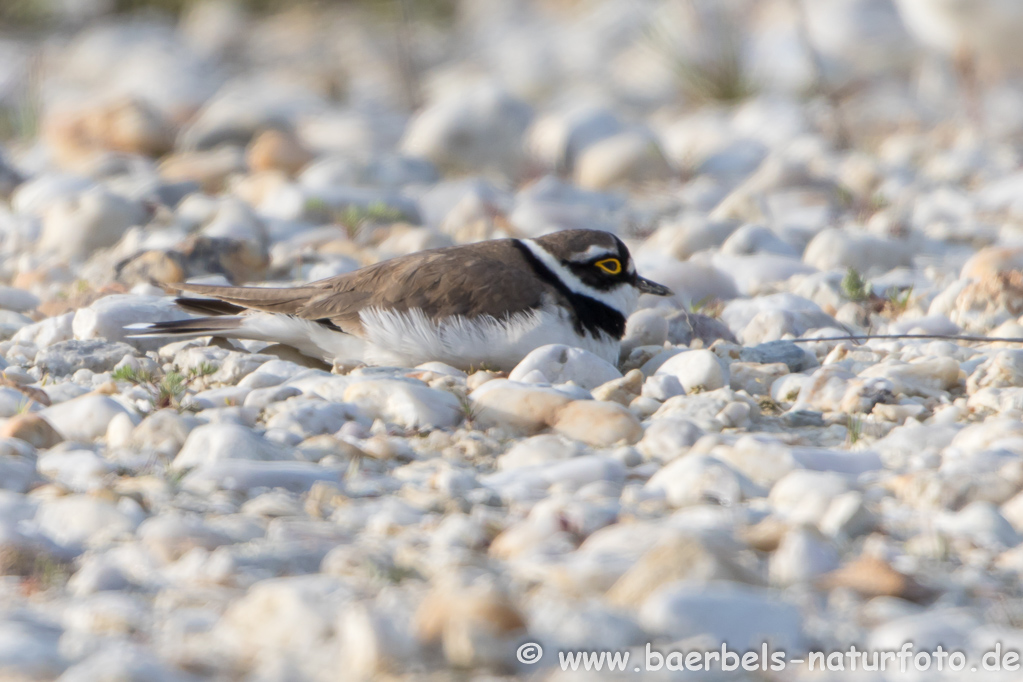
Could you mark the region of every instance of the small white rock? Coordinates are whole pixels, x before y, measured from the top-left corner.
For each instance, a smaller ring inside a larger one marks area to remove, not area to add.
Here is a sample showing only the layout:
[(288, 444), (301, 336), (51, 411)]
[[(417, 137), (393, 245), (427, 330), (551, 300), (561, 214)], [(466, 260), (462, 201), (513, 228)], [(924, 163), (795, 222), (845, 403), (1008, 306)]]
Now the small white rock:
[(685, 394), (685, 390), (678, 378), (673, 374), (656, 374), (647, 378), (644, 382), (642, 389), (642, 396), (662, 402), (676, 396)]
[(430, 388), (420, 382), (384, 379), (353, 383), (344, 392), (345, 400), (356, 405), (371, 418), (377, 418), (409, 428), (450, 428), (460, 423), (465, 417), (464, 410), (458, 398), (450, 392)]
[(707, 584), (679, 582), (670, 584), (655, 592), (643, 602), (639, 614), (639, 622), (648, 632), (660, 634), (671, 641), (678, 641), (697, 636), (706, 637), (717, 646), (724, 642), (733, 651), (755, 651), (767, 640), (771, 650), (794, 650), (803, 644), (802, 619), (799, 609), (795, 605), (781, 600), (773, 593), (763, 589), (732, 583)]
[(20, 343), (29, 343), (41, 348), (74, 338), (73, 321), (76, 313), (67, 313), (48, 318), (41, 321), (21, 328), (12, 336), (12, 341)]
[(191, 431), (171, 465), (173, 469), (184, 469), (229, 460), (270, 460), (291, 459), (283, 449), (261, 437), (250, 429), (240, 425), (231, 423), (218, 423), (198, 426)]
[(815, 524), (824, 514), (834, 498), (850, 489), (850, 484), (845, 476), (828, 472), (820, 472), (797, 469), (784, 476), (771, 488), (769, 499), (777, 513), (791, 523), (802, 523)]
[(74, 315), (72, 330), (76, 339), (95, 339), (100, 338), (112, 341), (123, 341), (143, 350), (156, 350), (167, 343), (167, 339), (157, 338), (129, 338), (133, 332), (125, 327), (133, 324), (158, 322), (185, 319), (189, 317), (183, 310), (173, 304), (173, 299), (164, 297), (140, 296), (128, 294), (118, 294), (101, 298), (88, 307), (79, 309)]
[(116, 504), (104, 499), (88, 495), (76, 494), (49, 500), (39, 506), (35, 519), (41, 532), (58, 544), (69, 547), (86, 546), (95, 547), (104, 545), (123, 535), (132, 533), (146, 515), (134, 500), (123, 498)]
[(128, 228), (146, 222), (146, 212), (140, 203), (133, 202), (99, 187), (93, 187), (82, 192), (75, 197), (61, 200), (49, 207), (44, 216), (43, 228), (38, 247), (43, 252), (53, 252), (68, 260), (83, 260), (96, 250), (110, 246), (117, 242)]
[(993, 549), (1011, 548), (1020, 544), (1021, 538), (1009, 522), (1000, 514), (997, 507), (986, 501), (974, 501), (957, 512), (944, 514), (937, 519), (937, 526), (945, 532), (962, 538), (980, 546)]
[(706, 433), (690, 421), (679, 418), (662, 418), (653, 420), (646, 429), (643, 437), (636, 447), (648, 458), (668, 462), (684, 454)]
[(117, 401), (105, 395), (89, 394), (50, 406), (38, 413), (48, 422), (68, 441), (90, 442), (105, 436), (110, 423), (119, 415), (125, 415), (134, 421), (136, 415)]
[(589, 390), (622, 376), (616, 367), (605, 360), (586, 350), (559, 344), (554, 344), (540, 347), (532, 351), (513, 369), (508, 378), (513, 381), (527, 382), (525, 377), (535, 371), (539, 371), (549, 383), (558, 384), (566, 383), (570, 381), (583, 388)]
[(105, 476), (114, 470), (113, 466), (94, 452), (87, 450), (57, 451), (51, 449), (37, 459), (37, 469), (39, 473), (71, 490), (83, 492), (100, 488), (103, 484)]
[(772, 584), (784, 586), (808, 582), (837, 568), (839, 564), (838, 553), (813, 527), (800, 527), (788, 531), (783, 538), (780, 545), (771, 557), (769, 571)]
[(757, 495), (761, 491), (743, 476), (721, 461), (705, 455), (691, 454), (679, 457), (654, 474), (646, 484), (645, 489), (652, 492), (663, 492), (669, 504), (675, 507), (702, 504), (710, 501), (727, 506), (736, 505), (748, 497)]
[(723, 368), (720, 360), (713, 351), (701, 349), (681, 353), (670, 358), (657, 370), (656, 375), (674, 375), (688, 394), (695, 389), (706, 391), (711, 391), (727, 386), (729, 382), (727, 369)]

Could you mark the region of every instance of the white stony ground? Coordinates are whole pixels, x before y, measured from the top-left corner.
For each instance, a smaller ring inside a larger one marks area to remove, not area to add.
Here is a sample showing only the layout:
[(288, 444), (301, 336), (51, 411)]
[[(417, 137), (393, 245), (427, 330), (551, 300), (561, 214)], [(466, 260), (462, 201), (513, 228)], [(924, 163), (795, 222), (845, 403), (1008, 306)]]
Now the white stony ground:
[[(465, 0), (454, 18), (418, 20), (399, 33), (372, 13), (301, 11), (254, 19), (230, 3), (201, 3), (178, 24), (143, 16), (0, 38), (0, 112), (16, 128), (0, 159), (0, 668), (2, 680), (295, 682), (360, 679), (561, 679), (556, 651), (715, 648), (809, 650), (932, 648), (980, 653), (1023, 646), (1023, 352), (1018, 344), (909, 340), (850, 343), (825, 339), (853, 331), (1023, 336), (1022, 94), (1010, 70), (987, 74), (973, 119), (949, 61), (916, 45), (887, 0), (814, 0), (802, 32), (787, 0), (766, 0), (698, 27), (673, 3), (614, 0), (536, 3)], [(482, 369), (469, 375), (436, 362), (414, 368), (325, 367), (265, 344), (128, 339), (122, 325), (181, 317), (158, 284), (185, 280), (292, 283), (330, 276), (400, 253), (506, 235), (532, 236), (565, 226), (612, 229), (628, 242), (643, 274), (676, 290), (674, 300), (648, 299), (631, 319), (619, 368), (575, 348), (539, 348), (506, 377)], [(732, 104), (701, 103), (726, 30), (738, 30), (751, 92)], [(937, 673), (902, 676), (788, 671), (776, 679), (946, 679)], [(514, 658), (522, 642), (540, 643), (547, 655), (531, 666)], [(729, 3), (697, 2), (710, 15)]]

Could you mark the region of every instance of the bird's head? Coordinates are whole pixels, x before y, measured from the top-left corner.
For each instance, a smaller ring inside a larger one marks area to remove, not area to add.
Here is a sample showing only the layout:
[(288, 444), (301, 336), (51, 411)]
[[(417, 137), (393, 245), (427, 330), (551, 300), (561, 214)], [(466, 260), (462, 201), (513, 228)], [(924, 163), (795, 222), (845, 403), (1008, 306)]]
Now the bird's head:
[(626, 245), (616, 236), (608, 232), (596, 230), (566, 230), (549, 234), (529, 241), (540, 249), (531, 249), (549, 270), (560, 279), (570, 291), (595, 299), (611, 307), (626, 317), (634, 311), (640, 295), (644, 293), (660, 296), (672, 295), (671, 289), (639, 275)]

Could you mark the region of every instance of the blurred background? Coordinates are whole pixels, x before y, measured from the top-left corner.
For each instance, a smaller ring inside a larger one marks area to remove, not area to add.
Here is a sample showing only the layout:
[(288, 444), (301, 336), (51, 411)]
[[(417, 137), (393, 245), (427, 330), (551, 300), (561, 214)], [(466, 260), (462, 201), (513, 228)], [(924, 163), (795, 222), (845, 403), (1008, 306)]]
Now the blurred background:
[[(894, 234), (915, 208), (903, 191), (921, 176), (883, 173), (881, 167), (924, 167), (929, 180), (977, 183), (1017, 167), (1016, 142), (1023, 129), (1023, 91), (1018, 86), (1023, 4), (1013, 0), (355, 0), (2, 0), (0, 16), (0, 190), (9, 196), (24, 179), (47, 178), (41, 189), (23, 190), (11, 213), (0, 215), (4, 277), (50, 265), (53, 252), (66, 261), (81, 261), (119, 242), (114, 254), (85, 277), (133, 283), (209, 273), (211, 269), (174, 262), (125, 268), (125, 260), (153, 245), (127, 230), (170, 208), (194, 230), (212, 215), (194, 195), (228, 192), (253, 208), (267, 231), (236, 264), (212, 269), (235, 281), (325, 276), (353, 266), (350, 260), (309, 271), (324, 260), (311, 246), (269, 248), (296, 227), (339, 222), (352, 238), (368, 224), (402, 222), (431, 229), (408, 234), (389, 253), (508, 234), (536, 234), (563, 227), (599, 227), (642, 238), (652, 234), (665, 219), (694, 214), (779, 225), (798, 252), (819, 228), (852, 206), (861, 218), (894, 205), (886, 229)], [(130, 205), (105, 209), (106, 233), (68, 242), (69, 228), (42, 210), (44, 203), (82, 191), (84, 178), (98, 181)], [(800, 188), (753, 204), (734, 192), (771, 158), (798, 159), (796, 174), (771, 185)], [(683, 259), (693, 248), (663, 241), (653, 244)], [(213, 236), (247, 239), (244, 228)]]
[[(901, 126), (926, 126), (965, 115), (1003, 135), (1019, 132), (1021, 96), (1011, 81), (1023, 52), (1015, 38), (1023, 26), (1023, 10), (1012, 0), (474, 0), (4, 0), (0, 5), (0, 138), (25, 142), (42, 133), (50, 158), (69, 167), (86, 165), (101, 148), (153, 157), (229, 144), (246, 145), (264, 128), (287, 127), (311, 151), (362, 153), (397, 148), (426, 157), (448, 170), (497, 172), (514, 181), (552, 168), (591, 185), (609, 184), (614, 178), (589, 177), (575, 165), (588, 146), (616, 135), (644, 136), (666, 164), (646, 163), (650, 179), (691, 172), (716, 137), (712, 122), (678, 118), (705, 109), (760, 101), (761, 115), (749, 114), (750, 137), (763, 144), (793, 126), (815, 125), (860, 138)], [(800, 118), (790, 111), (794, 102), (814, 103)]]

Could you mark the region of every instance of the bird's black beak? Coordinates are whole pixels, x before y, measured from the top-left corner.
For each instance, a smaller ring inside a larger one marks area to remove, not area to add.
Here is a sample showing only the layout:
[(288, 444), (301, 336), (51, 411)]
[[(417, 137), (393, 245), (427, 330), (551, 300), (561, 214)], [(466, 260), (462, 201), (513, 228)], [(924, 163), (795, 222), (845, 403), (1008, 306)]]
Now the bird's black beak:
[(637, 276), (636, 285), (640, 292), (661, 296), (669, 296), (674, 294), (669, 288), (645, 278)]

